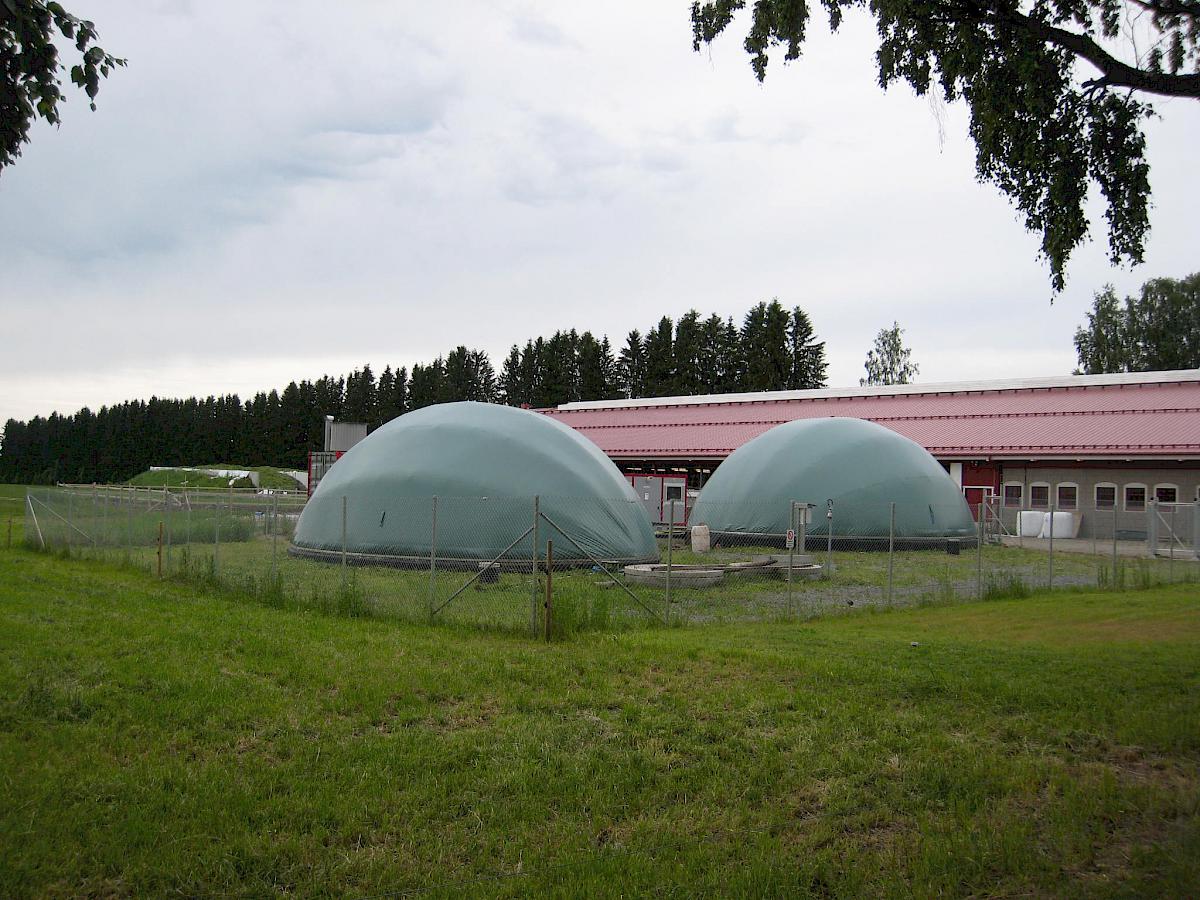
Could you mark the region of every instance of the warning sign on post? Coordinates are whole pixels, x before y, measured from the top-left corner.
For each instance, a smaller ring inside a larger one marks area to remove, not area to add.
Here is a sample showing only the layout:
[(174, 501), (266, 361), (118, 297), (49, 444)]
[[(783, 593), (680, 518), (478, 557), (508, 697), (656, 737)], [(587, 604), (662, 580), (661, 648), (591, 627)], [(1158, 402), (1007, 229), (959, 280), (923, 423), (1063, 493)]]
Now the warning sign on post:
[(786, 548), (791, 549), (795, 547), (795, 542), (796, 534), (794, 529), (788, 529), (786, 533)]

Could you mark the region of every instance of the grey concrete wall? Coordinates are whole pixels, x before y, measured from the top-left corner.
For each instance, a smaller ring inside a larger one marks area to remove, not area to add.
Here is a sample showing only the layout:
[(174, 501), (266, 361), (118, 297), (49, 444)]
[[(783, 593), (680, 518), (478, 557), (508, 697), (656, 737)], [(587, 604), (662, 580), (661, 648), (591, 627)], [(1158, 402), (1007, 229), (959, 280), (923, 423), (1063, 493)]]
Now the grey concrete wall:
[[(1137, 539), (1146, 535), (1148, 509), (1139, 510), (1126, 508), (1125, 486), (1140, 485), (1145, 487), (1147, 501), (1153, 499), (1156, 485), (1174, 485), (1177, 489), (1177, 502), (1189, 503), (1197, 499), (1197, 492), (1200, 487), (1200, 468), (1180, 469), (1148, 468), (1114, 468), (1017, 466), (1004, 465), (1002, 483), (1023, 483), (1022, 509), (1033, 509), (1030, 487), (1035, 484), (1049, 485), (1049, 505), (1056, 505), (1058, 484), (1074, 484), (1078, 486), (1076, 512), (1081, 518), (1080, 538), (1112, 539), (1114, 525), (1120, 538)], [(1116, 484), (1116, 509), (1097, 509), (1095, 503), (1095, 487), (1101, 484)], [(1164, 515), (1178, 520), (1176, 526), (1180, 533), (1190, 536), (1193, 529), (1190, 510), (1163, 508)], [(1018, 507), (1003, 507), (1001, 517), (1007, 527), (1015, 531)]]

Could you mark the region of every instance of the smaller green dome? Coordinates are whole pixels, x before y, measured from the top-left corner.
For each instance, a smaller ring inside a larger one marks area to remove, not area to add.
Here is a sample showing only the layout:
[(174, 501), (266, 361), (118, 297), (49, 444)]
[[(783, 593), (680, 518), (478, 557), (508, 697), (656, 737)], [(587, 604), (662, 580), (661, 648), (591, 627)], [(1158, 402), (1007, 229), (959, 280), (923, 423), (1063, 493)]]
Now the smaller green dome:
[(827, 534), (826, 501), (834, 501), (833, 535), (837, 537), (888, 536), (891, 503), (895, 503), (895, 537), (902, 538), (969, 537), (975, 533), (974, 521), (961, 491), (942, 466), (921, 445), (874, 422), (853, 418), (833, 417), (798, 420), (778, 425), (739, 448), (719, 466), (701, 492), (691, 516), (692, 523), (708, 525), (714, 532), (780, 536), (788, 530), (791, 500), (816, 504), (808, 534)]

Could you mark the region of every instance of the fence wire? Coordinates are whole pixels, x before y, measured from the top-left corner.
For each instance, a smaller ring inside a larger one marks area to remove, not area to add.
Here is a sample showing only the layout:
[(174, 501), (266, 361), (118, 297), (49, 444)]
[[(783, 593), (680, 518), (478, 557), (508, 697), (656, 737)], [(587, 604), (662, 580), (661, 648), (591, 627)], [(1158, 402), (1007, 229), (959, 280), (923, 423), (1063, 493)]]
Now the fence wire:
[(338, 497), (320, 511), (323, 525), (316, 537), (296, 533), (307, 498), (286, 493), (72, 486), (31, 490), (26, 497), (24, 538), (31, 546), (130, 565), (167, 578), (204, 582), (276, 606), (412, 621), (472, 625), (543, 636), (636, 627), (805, 618), (838, 610), (1020, 596), (1036, 589), (1088, 586), (1130, 587), (1200, 578), (1200, 504), (1149, 504), (1142, 510), (1007, 507), (993, 496), (971, 506), (834, 503), (822, 498), (796, 498), (722, 507), (706, 504), (703, 521), (658, 526), (653, 533), (637, 502), (556, 497), (424, 497), (400, 499), (386, 506)]

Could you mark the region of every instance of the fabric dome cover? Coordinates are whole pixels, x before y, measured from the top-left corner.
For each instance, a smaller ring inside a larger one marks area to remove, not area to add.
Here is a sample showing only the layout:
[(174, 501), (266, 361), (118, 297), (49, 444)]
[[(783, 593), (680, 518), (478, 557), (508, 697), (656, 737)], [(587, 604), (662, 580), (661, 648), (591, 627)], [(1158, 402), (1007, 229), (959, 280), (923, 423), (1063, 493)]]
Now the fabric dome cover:
[(790, 500), (816, 504), (807, 533), (827, 535), (826, 500), (834, 501), (833, 536), (888, 536), (891, 502), (895, 503), (895, 536), (901, 538), (966, 537), (975, 534), (975, 523), (961, 491), (941, 465), (922, 446), (876, 423), (855, 418), (831, 417), (798, 420), (778, 425), (737, 449), (717, 468), (697, 499), (690, 522), (707, 525), (715, 532), (782, 536), (789, 527)]
[[(538, 556), (544, 555), (546, 538), (554, 539), (555, 562), (582, 562), (587, 558), (567, 536), (601, 560), (657, 561), (660, 555), (648, 520), (629, 483), (598, 447), (575, 430), (541, 414), (506, 406), (469, 402), (430, 406), (401, 416), (379, 428), (342, 456), (321, 480), (299, 519), (292, 544), (298, 555), (323, 557), (342, 552), (343, 496), (346, 510), (346, 551), (358, 562), (427, 564), (434, 541), (432, 498), (437, 497), (436, 555), (440, 564), (459, 560), (467, 564), (494, 559), (533, 524), (533, 498), (538, 495), (541, 510), (565, 535), (543, 521), (539, 523)], [(503, 556), (507, 560), (530, 559), (533, 541), (527, 536)]]

